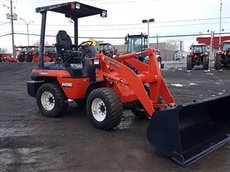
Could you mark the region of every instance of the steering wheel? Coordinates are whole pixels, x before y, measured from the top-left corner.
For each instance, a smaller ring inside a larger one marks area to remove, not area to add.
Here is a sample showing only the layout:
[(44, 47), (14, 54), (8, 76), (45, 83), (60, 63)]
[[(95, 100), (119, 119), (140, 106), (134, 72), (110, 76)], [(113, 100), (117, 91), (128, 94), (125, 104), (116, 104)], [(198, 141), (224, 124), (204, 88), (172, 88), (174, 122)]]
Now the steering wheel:
[(92, 45), (93, 45), (93, 41), (84, 41), (86, 42), (81, 42), (83, 43), (79, 44), (79, 47), (88, 47)]

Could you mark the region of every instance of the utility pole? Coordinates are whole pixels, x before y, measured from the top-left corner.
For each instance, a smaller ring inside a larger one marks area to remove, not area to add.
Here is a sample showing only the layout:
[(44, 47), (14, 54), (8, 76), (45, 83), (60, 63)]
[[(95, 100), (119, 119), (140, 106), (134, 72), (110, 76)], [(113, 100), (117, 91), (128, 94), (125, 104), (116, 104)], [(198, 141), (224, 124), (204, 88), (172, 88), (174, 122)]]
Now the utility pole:
[(11, 13), (7, 13), (6, 16), (8, 20), (11, 20), (11, 28), (12, 42), (12, 49), (13, 55), (15, 58), (15, 51), (14, 36), (14, 25), (13, 21), (16, 20), (17, 20), (17, 14), (13, 13), (13, 4), (12, 0), (10, 0), (10, 6), (3, 4), (3, 7), (6, 7), (10, 12)]
[(213, 60), (214, 58), (214, 38), (215, 32), (213, 31), (211, 31), (211, 37), (210, 41), (211, 49), (211, 54), (210, 59)]
[(214, 34), (216, 33), (213, 31), (211, 31), (211, 37), (210, 42), (211, 48), (211, 52), (213, 55), (213, 48), (214, 50), (213, 46)]
[(14, 18), (13, 13), (13, 4), (12, 0), (10, 0), (10, 15), (11, 25), (12, 39), (12, 45), (13, 57), (15, 57), (15, 50), (14, 35), (14, 26), (13, 22)]
[(221, 38), (222, 24), (222, 0), (220, 0), (220, 17), (219, 30), (219, 52), (221, 49)]

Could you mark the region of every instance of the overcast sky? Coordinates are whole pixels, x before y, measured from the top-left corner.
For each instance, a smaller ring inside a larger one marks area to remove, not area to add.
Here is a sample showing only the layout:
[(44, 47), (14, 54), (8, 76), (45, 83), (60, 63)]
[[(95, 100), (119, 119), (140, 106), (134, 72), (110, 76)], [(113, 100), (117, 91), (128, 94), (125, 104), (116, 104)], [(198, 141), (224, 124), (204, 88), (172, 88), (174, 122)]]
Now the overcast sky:
[[(125, 37), (126, 33), (132, 34), (147, 33), (147, 25), (141, 23), (142, 19), (154, 18), (155, 22), (150, 25), (150, 36), (163, 35), (193, 34), (202, 33), (207, 33), (208, 29), (219, 33), (220, 1), (221, 0), (80, 0), (80, 2), (108, 10), (108, 18), (101, 18), (98, 16), (84, 18), (79, 20), (79, 37)], [(41, 15), (34, 12), (36, 7), (37, 7), (61, 3), (70, 1), (58, 0), (18, 0), (14, 2), (14, 12), (18, 15), (18, 20), (14, 23), (15, 33), (26, 33), (26, 25), (20, 18), (22, 18), (28, 22), (33, 21), (29, 26), (29, 32), (32, 34), (40, 34), (40, 27)], [(7, 7), (3, 7), (3, 4), (9, 6), (9, 0), (1, 0), (0, 4), (0, 48), (8, 48), (11, 52), (11, 36), (1, 36), (2, 35), (11, 33), (11, 27), (6, 18), (6, 13), (10, 12)], [(58, 15), (54, 13), (48, 13), (47, 28), (46, 34), (55, 35), (59, 29), (64, 29), (71, 35), (73, 35), (73, 24), (69, 22), (69, 20), (62, 15)], [(230, 15), (229, 10), (230, 4), (230, 0), (222, 0), (222, 27), (226, 32), (230, 32)], [(173, 40), (184, 40), (186, 47), (193, 42), (195, 43), (195, 38), (191, 37), (176, 37), (172, 38), (159, 39), (159, 42)], [(15, 45), (27, 45), (27, 39), (26, 35), (21, 35), (15, 34)], [(125, 40), (121, 39), (104, 40), (115, 44), (123, 44)], [(40, 39), (36, 36), (30, 36), (30, 44), (33, 44)], [(46, 40), (51, 44), (55, 44), (55, 38), (47, 38)], [(157, 39), (151, 39), (150, 42), (155, 42)]]

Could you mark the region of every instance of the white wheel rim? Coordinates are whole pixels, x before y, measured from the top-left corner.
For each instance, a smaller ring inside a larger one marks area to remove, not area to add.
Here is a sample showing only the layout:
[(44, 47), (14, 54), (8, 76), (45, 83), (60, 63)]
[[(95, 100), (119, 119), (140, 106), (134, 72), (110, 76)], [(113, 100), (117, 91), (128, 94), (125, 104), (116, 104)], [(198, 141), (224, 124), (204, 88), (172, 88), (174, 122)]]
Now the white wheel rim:
[(53, 94), (51, 92), (47, 91), (46, 91), (42, 93), (41, 98), (41, 103), (44, 109), (48, 111), (50, 111), (54, 108), (55, 104), (55, 100)]
[(95, 98), (92, 102), (91, 107), (92, 114), (95, 119), (100, 122), (104, 120), (106, 117), (106, 107), (104, 102), (99, 98)]

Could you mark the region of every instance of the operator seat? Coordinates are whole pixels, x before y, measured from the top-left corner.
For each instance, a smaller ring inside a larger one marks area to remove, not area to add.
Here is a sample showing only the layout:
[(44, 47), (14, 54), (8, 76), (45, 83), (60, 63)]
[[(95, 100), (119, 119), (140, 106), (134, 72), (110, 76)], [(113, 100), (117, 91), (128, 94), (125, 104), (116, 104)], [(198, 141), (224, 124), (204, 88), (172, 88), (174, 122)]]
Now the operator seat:
[(70, 37), (67, 33), (67, 32), (63, 30), (59, 30), (56, 36), (56, 50), (58, 57), (61, 57), (62, 62), (66, 63), (77, 64), (81, 64), (82, 62), (82, 53), (76, 49), (79, 49), (74, 45), (73, 45)]
[(66, 31), (62, 30), (58, 31), (58, 32), (56, 36), (56, 47), (58, 56), (63, 56), (63, 55), (68, 53), (66, 52), (70, 52), (72, 49), (72, 42), (70, 37), (67, 33)]
[[(96, 79), (96, 75), (95, 68), (93, 64), (89, 62), (91, 60), (88, 58), (83, 58), (82, 50), (77, 50), (77, 47), (73, 45), (70, 36), (64, 30), (60, 30), (56, 36), (56, 45), (57, 55), (62, 58), (62, 63), (57, 63), (52, 66), (53, 69), (66, 69), (71, 73), (72, 77), (80, 78), (84, 77), (88, 77), (91, 81), (95, 81)], [(92, 57), (93, 53), (88, 56)], [(89, 52), (91, 49), (87, 47)]]

